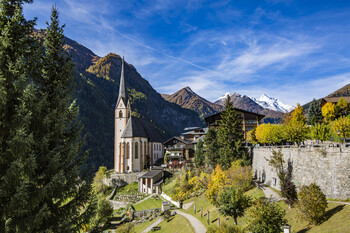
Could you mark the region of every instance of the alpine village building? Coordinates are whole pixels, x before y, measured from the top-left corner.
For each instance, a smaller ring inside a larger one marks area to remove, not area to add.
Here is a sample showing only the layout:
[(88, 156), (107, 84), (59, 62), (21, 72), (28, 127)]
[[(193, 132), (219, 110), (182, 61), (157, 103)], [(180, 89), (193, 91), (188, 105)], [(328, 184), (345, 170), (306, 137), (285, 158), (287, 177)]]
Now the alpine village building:
[(152, 123), (148, 121), (131, 115), (131, 105), (128, 98), (125, 80), (124, 65), (124, 57), (122, 60), (122, 65), (118, 100), (115, 107), (115, 131), (114, 154), (114, 171), (118, 173), (125, 173), (138, 172), (143, 170), (154, 164), (158, 159), (163, 158), (163, 152), (162, 137), (158, 130), (154, 127)]
[[(237, 108), (234, 108), (236, 113), (238, 117), (241, 122), (242, 129), (244, 133), (244, 138), (246, 138), (246, 136), (247, 132), (257, 127), (259, 123), (259, 121), (263, 119), (265, 117), (264, 115), (252, 112)], [(219, 126), (221, 121), (221, 112), (214, 114), (204, 118), (204, 119), (206, 123), (209, 128), (214, 128), (216, 131)]]

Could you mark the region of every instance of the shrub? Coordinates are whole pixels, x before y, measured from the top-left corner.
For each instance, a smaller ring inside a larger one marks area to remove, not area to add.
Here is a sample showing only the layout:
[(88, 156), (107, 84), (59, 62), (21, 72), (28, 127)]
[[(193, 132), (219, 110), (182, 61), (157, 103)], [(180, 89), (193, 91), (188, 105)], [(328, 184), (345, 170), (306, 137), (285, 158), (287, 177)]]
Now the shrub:
[(312, 185), (302, 187), (299, 193), (299, 199), (298, 208), (299, 214), (302, 219), (307, 219), (310, 223), (317, 224), (321, 223), (323, 221), (326, 209), (328, 205), (327, 206), (327, 201), (326, 197), (319, 187), (314, 183), (310, 184)]
[(236, 226), (231, 226), (225, 223), (223, 223), (219, 225), (221, 226), (213, 225), (213, 224), (208, 227), (207, 233), (243, 233), (243, 230)]
[(128, 223), (124, 224), (120, 226), (116, 229), (116, 233), (134, 233), (135, 231), (132, 223)]
[(275, 203), (269, 200), (265, 201), (258, 200), (255, 205), (253, 205), (249, 210), (251, 217), (248, 223), (247, 229), (252, 232), (257, 233), (272, 233), (281, 232), (281, 227), (286, 223), (285, 216), (285, 211), (279, 206)]

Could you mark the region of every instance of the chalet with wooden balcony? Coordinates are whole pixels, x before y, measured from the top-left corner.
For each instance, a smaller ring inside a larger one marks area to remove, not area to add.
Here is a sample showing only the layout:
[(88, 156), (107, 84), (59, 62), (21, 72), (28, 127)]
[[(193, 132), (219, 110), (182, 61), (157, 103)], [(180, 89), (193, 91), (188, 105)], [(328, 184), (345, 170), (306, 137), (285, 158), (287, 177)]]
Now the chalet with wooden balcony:
[[(244, 137), (246, 137), (246, 133), (251, 130), (257, 127), (259, 123), (264, 117), (264, 115), (257, 113), (252, 112), (241, 109), (235, 108), (236, 113), (241, 121), (242, 129), (244, 133)], [(219, 126), (221, 122), (221, 116), (222, 112), (220, 112), (204, 118), (208, 128), (213, 128), (216, 130)]]

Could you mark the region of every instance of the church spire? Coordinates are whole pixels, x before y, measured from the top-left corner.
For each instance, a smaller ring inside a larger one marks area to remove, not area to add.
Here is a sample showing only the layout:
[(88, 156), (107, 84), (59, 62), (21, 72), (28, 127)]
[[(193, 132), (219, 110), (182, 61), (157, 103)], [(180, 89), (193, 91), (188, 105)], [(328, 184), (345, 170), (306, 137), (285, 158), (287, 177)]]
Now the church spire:
[(124, 73), (124, 57), (123, 55), (122, 62), (121, 74), (120, 83), (119, 94), (117, 104), (118, 104), (120, 99), (123, 99), (125, 105), (129, 104), (128, 103), (126, 86), (125, 82)]

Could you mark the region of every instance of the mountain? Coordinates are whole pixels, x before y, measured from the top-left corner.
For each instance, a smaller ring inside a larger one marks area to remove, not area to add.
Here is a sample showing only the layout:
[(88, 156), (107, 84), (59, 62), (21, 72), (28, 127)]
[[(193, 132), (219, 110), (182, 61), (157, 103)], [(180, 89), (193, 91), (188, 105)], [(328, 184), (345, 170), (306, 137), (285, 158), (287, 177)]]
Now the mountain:
[[(230, 96), (234, 107), (253, 112), (259, 113), (265, 115), (265, 117), (262, 121), (262, 122), (267, 123), (275, 123), (277, 122), (283, 117), (284, 113), (269, 109), (265, 108), (261, 106), (248, 96), (244, 95), (243, 96), (238, 93), (234, 93), (234, 94)], [(227, 95), (231, 95), (227, 92), (225, 95), (221, 97), (216, 101), (213, 103), (219, 105), (224, 106)]]
[[(72, 58), (75, 65), (73, 72), (75, 83), (75, 88), (74, 97), (77, 101), (80, 107), (80, 117), (85, 126), (84, 131), (86, 138), (86, 144), (85, 148), (90, 150), (89, 163), (94, 164), (96, 168), (101, 165), (105, 165), (109, 168), (113, 168), (114, 150), (114, 109), (117, 99), (118, 94), (121, 69), (121, 56), (111, 53), (104, 57), (99, 57), (90, 50), (82, 45), (66, 37), (64, 48)], [(126, 83), (131, 104), (133, 110), (132, 114), (150, 121), (162, 133), (164, 140), (172, 136), (181, 134), (185, 127), (194, 126), (201, 126), (204, 124), (197, 113), (189, 109), (185, 109), (177, 105), (164, 100), (159, 93), (155, 91), (148, 81), (143, 78), (131, 64), (125, 63), (125, 71)]]
[[(350, 95), (350, 83), (326, 96), (327, 97), (349, 97)], [(302, 106), (304, 111), (305, 112), (307, 113), (312, 101), (309, 102)], [(316, 100), (320, 103), (322, 98)], [(324, 98), (326, 97), (322, 97)]]
[(193, 110), (196, 112), (203, 118), (205, 117), (221, 111), (223, 110), (223, 107), (219, 105), (214, 104), (209, 101), (198, 95), (194, 92), (188, 86), (184, 88), (172, 94), (173, 95), (162, 94), (162, 97), (169, 102), (174, 103), (181, 106), (181, 107)]
[(350, 83), (345, 86), (339, 89), (325, 97), (346, 97), (350, 96)]
[(248, 97), (250, 98), (255, 102), (264, 108), (284, 113), (287, 113), (293, 110), (295, 107), (282, 103), (280, 100), (272, 97), (270, 97), (265, 94), (264, 94), (258, 99), (252, 97)]

